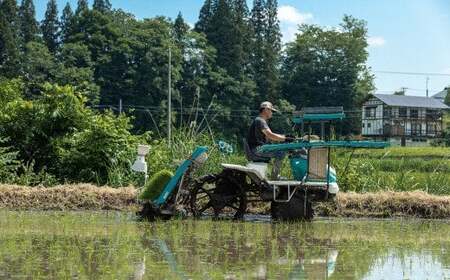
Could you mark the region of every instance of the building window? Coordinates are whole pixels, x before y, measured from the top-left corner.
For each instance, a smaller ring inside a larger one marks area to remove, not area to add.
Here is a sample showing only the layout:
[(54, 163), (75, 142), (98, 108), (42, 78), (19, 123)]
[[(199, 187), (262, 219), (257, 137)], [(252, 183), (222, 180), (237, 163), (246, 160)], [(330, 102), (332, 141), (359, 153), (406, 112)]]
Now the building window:
[(419, 113), (418, 109), (410, 109), (410, 118), (413, 119), (418, 119), (419, 117)]
[(376, 107), (366, 107), (365, 110), (365, 118), (374, 118), (376, 114)]
[(386, 118), (390, 118), (393, 112), (391, 108), (388, 107), (388, 108), (385, 107), (383, 111), (383, 117)]
[(414, 135), (420, 135), (421, 133), (421, 124), (419, 123), (412, 123), (411, 126), (411, 134)]
[(365, 123), (362, 123), (362, 128), (365, 128)]
[(437, 110), (433, 110), (427, 109), (426, 112), (426, 119), (429, 120), (435, 120), (439, 119), (439, 114)]
[(408, 117), (407, 116), (407, 108), (403, 107), (399, 108), (399, 117), (404, 118)]
[(436, 132), (436, 124), (434, 123), (427, 123), (427, 134), (435, 134)]
[(371, 128), (371, 123), (368, 123), (367, 126), (369, 128)]

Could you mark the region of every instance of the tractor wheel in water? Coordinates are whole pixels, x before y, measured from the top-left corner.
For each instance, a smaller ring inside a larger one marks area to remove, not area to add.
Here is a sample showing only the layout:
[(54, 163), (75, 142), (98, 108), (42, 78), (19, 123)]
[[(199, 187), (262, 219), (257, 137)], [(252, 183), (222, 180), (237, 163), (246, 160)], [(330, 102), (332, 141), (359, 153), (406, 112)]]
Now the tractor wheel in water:
[(231, 171), (223, 171), (222, 173), (215, 175), (207, 175), (199, 178), (192, 188), (191, 197), (191, 210), (195, 218), (204, 215), (212, 215), (217, 219), (221, 213), (227, 216), (231, 216), (235, 219), (242, 219), (247, 207), (247, 200), (245, 192), (242, 186), (237, 182), (241, 182), (242, 175)]
[[(301, 191), (297, 191), (293, 196), (289, 202), (271, 202), (271, 213), (272, 219), (280, 221), (299, 221), (303, 220), (308, 221), (312, 220), (314, 213), (312, 207), (312, 203), (306, 199), (304, 193)], [(287, 194), (281, 194), (282, 198)]]

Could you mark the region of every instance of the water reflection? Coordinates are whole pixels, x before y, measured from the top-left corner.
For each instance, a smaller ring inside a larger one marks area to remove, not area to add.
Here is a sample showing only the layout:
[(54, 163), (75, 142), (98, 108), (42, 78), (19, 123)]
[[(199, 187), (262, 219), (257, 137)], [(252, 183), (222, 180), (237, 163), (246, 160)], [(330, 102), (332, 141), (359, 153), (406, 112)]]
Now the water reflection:
[(265, 222), (197, 221), (190, 220), (155, 223), (142, 223), (135, 221), (132, 215), (114, 212), (106, 213), (8, 212), (0, 212), (0, 279), (34, 278), (39, 279), (65, 279), (69, 278), (90, 279), (428, 279), (449, 279), (450, 257), (449, 221), (381, 220), (319, 220), (312, 223), (296, 224), (274, 224)]

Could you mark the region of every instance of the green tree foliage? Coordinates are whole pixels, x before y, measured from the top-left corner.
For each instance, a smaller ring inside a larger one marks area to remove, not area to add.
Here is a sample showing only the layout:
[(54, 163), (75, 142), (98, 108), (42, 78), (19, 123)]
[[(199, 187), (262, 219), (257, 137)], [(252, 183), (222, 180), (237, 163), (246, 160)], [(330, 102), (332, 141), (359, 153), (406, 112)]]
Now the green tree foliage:
[(281, 35), (277, 13), (278, 3), (277, 5), (277, 0), (267, 0), (266, 9), (267, 18), (266, 23), (264, 54), (264, 70), (262, 74), (264, 77), (265, 82), (264, 86), (260, 88), (261, 94), (269, 100), (278, 100), (279, 96), (279, 72), (278, 74), (281, 46)]
[(276, 0), (255, 0), (252, 12), (251, 23), (252, 31), (252, 69), (253, 79), (257, 86), (258, 96), (260, 100), (276, 100), (280, 97), (279, 90), (279, 69), (281, 46), (281, 35), (277, 13), (278, 4)]
[(20, 54), (19, 47), (20, 49), (19, 35), (19, 27), (18, 8), (15, 0), (4, 0), (0, 2), (0, 76), (12, 78), (20, 74)]
[(57, 63), (54, 56), (50, 53), (47, 47), (44, 43), (38, 42), (29, 42), (25, 48), (25, 53), (23, 59), (23, 73), (24, 71), (23, 79), (26, 85), (26, 96), (30, 98), (40, 95), (42, 90), (45, 83), (48, 82), (54, 81), (55, 76), (57, 71)]
[(210, 26), (212, 18), (214, 12), (213, 9), (212, 0), (205, 0), (205, 1), (201, 9), (199, 14), (199, 18), (196, 24), (195, 25), (195, 31), (200, 32), (207, 34), (209, 31)]
[(226, 69), (233, 77), (239, 77), (241, 65), (237, 65), (237, 55), (235, 47), (235, 35), (237, 31), (233, 21), (233, 14), (231, 5), (228, 0), (217, 0), (214, 13), (211, 19), (210, 27), (206, 34), (209, 41), (217, 50), (217, 59), (216, 61), (219, 67)]
[(91, 55), (88, 47), (79, 43), (68, 43), (63, 45), (63, 46), (57, 57), (58, 61), (62, 62), (58, 65), (58, 70), (55, 74), (55, 82), (61, 85), (72, 85), (76, 91), (86, 97), (88, 104), (98, 104), (100, 97), (99, 95), (100, 91), (100, 87), (95, 83), (94, 76), (94, 64), (91, 59)]
[(50, 52), (55, 53), (58, 47), (59, 43), (59, 29), (60, 25), (58, 17), (58, 12), (56, 2), (56, 0), (49, 0), (47, 4), (47, 9), (45, 13), (45, 17), (41, 25), (42, 32), (43, 38)]
[(237, 63), (241, 65), (239, 70), (240, 74), (248, 75), (249, 73), (250, 55), (252, 50), (251, 47), (251, 32), (249, 20), (249, 12), (247, 4), (245, 0), (233, 0), (232, 5), (234, 17), (234, 25), (237, 31), (234, 35), (235, 36), (234, 51), (236, 54)]
[(62, 12), (62, 13), (60, 21), (61, 39), (64, 43), (71, 34), (73, 28), (74, 20), (74, 14), (69, 3), (67, 3)]
[(89, 8), (87, 0), (78, 0), (77, 4), (77, 8), (75, 12), (76, 15), (79, 16), (84, 12), (89, 10)]
[(108, 177), (109, 169), (118, 169), (130, 172), (130, 166), (136, 155), (136, 148), (139, 142), (144, 143), (145, 139), (130, 134), (131, 125), (128, 118), (123, 115), (116, 117), (110, 112), (102, 114), (93, 114), (88, 118), (89, 122), (85, 129), (69, 134), (62, 138), (58, 144), (57, 151), (59, 177), (72, 181), (80, 181), (95, 182), (101, 184), (106, 184)]
[(0, 138), (0, 182), (7, 183), (12, 183), (17, 175), (17, 171), (19, 170), (20, 166), (20, 162), (17, 158), (18, 151), (17, 153), (12, 147), (8, 146), (4, 146), (5, 140)]
[[(282, 68), (283, 92), (285, 98), (290, 102), (298, 107), (309, 106), (344, 106), (345, 110), (359, 109), (362, 101), (374, 89), (373, 78), (366, 65), (367, 55), (367, 30), (365, 22), (345, 15), (340, 30), (331, 30), (312, 25), (302, 25), (295, 41), (288, 44)], [(351, 127), (355, 133), (358, 128), (358, 120), (354, 119)]]
[(183, 42), (184, 38), (185, 40), (186, 35), (189, 30), (189, 27), (185, 22), (182, 16), (181, 12), (180, 11), (174, 23), (174, 27), (173, 28), (174, 32), (174, 36), (175, 40), (179, 46), (180, 47), (182, 48), (184, 43)]
[(20, 30), (20, 34), (24, 44), (29, 43), (27, 42), (36, 41), (39, 30), (38, 24), (35, 18), (35, 8), (32, 0), (22, 0), (21, 5), (19, 10)]
[(265, 100), (267, 96), (264, 92), (265, 90), (265, 79), (262, 74), (264, 70), (264, 65), (265, 43), (266, 23), (265, 4), (264, 0), (254, 0), (251, 15), (252, 40), (252, 44), (251, 44), (253, 51), (251, 55), (252, 67), (252, 75), (253, 79), (257, 86), (257, 92), (258, 96), (261, 100)]
[(94, 0), (93, 7), (93, 9), (102, 12), (106, 12), (111, 10), (111, 4), (109, 0)]
[(0, 95), (2, 101), (6, 101), (0, 109), (0, 138), (5, 139), (0, 146), (13, 146), (18, 152), (16, 157), (27, 165), (33, 167), (33, 171), (38, 173), (44, 170), (57, 177), (62, 181), (76, 181), (102, 183), (106, 182), (111, 168), (121, 168), (124, 172), (128, 172), (131, 160), (135, 158), (135, 150), (138, 142), (145, 143), (147, 136), (132, 136), (129, 131), (131, 127), (128, 118), (123, 115), (116, 118), (111, 112), (102, 114), (93, 112), (85, 106), (85, 98), (74, 91), (72, 87), (46, 84), (41, 95), (30, 102), (22, 95), (22, 84), (18, 80), (0, 82)]
[(450, 106), (450, 87), (447, 87), (447, 94), (445, 98), (444, 103), (449, 106)]

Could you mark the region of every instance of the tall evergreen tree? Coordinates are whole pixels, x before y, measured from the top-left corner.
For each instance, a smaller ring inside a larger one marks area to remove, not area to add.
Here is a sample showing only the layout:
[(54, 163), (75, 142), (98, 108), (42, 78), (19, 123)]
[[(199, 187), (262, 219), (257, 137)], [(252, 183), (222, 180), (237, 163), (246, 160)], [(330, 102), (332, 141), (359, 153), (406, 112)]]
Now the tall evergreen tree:
[(205, 0), (205, 1), (200, 11), (199, 18), (196, 24), (195, 25), (195, 31), (200, 32), (207, 33), (210, 26), (212, 17), (213, 15), (213, 9), (212, 0)]
[(111, 9), (111, 4), (109, 0), (94, 0), (93, 7), (93, 9), (98, 11), (103, 12), (110, 11)]
[(276, 100), (279, 96), (279, 75), (278, 71), (279, 67), (281, 46), (281, 35), (278, 17), (277, 12), (278, 7), (277, 0), (267, 0), (266, 7), (266, 18), (267, 16), (266, 25), (265, 39), (264, 52), (264, 63), (265, 67), (264, 74), (266, 83), (265, 87), (265, 91), (266, 99), (272, 100)]
[(61, 39), (64, 43), (70, 35), (72, 31), (73, 27), (74, 14), (69, 3), (67, 1), (67, 3), (63, 10), (60, 22), (61, 35)]
[(251, 56), (252, 76), (255, 83), (256, 83), (257, 95), (260, 100), (266, 99), (265, 86), (265, 77), (262, 75), (264, 71), (264, 58), (265, 50), (264, 52), (265, 40), (266, 25), (265, 0), (254, 0), (254, 2), (251, 14), (252, 44), (251, 42), (252, 50), (253, 50)]
[(54, 53), (58, 47), (59, 41), (59, 26), (60, 26), (58, 18), (58, 12), (56, 2), (56, 0), (49, 0), (47, 4), (47, 8), (44, 19), (42, 22), (41, 27), (44, 40), (50, 52)]
[(182, 48), (183, 42), (183, 40), (189, 30), (189, 27), (185, 22), (182, 16), (181, 12), (180, 11), (174, 23), (174, 36), (176, 41), (178, 45)]
[(78, 0), (76, 12), (75, 10), (75, 13), (77, 16), (81, 14), (83, 12), (89, 10), (88, 4), (87, 0)]
[(22, 0), (21, 5), (19, 10), (20, 28), (21, 39), (22, 39), (24, 45), (31, 41), (35, 41), (37, 37), (38, 31), (39, 31), (38, 24), (35, 18), (35, 8), (32, 0)]
[(206, 34), (208, 39), (217, 51), (217, 64), (228, 71), (231, 76), (235, 77), (239, 76), (241, 65), (238, 65), (239, 61), (236, 57), (235, 45), (236, 33), (238, 31), (235, 27), (233, 20), (233, 11), (229, 0), (217, 0), (215, 9), (208, 32)]
[(4, 0), (0, 2), (0, 76), (8, 77), (9, 78), (15, 77), (20, 73), (19, 52), (19, 43), (18, 32), (19, 28), (18, 9), (17, 4), (15, 0)]
[(251, 46), (251, 35), (249, 23), (249, 12), (246, 0), (233, 0), (233, 6), (234, 22), (236, 30), (235, 37), (234, 39), (236, 56), (241, 67), (240, 71), (243, 75), (244, 73), (248, 74), (249, 64), (250, 60)]

